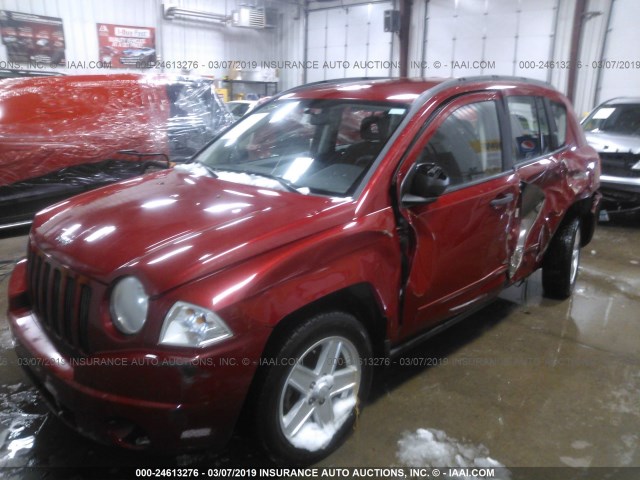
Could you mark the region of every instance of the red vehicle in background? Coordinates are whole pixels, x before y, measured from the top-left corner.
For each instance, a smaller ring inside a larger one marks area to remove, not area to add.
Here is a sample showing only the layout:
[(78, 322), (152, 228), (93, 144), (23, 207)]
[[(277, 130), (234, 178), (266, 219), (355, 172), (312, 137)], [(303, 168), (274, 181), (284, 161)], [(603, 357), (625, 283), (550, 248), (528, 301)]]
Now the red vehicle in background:
[(5, 225), (28, 221), (38, 209), (74, 194), (141, 174), (152, 168), (167, 168), (169, 160), (183, 161), (197, 151), (221, 129), (231, 123), (232, 117), (211, 89), (211, 83), (201, 79), (120, 74), (114, 75), (72, 76), (4, 80), (0, 84), (0, 197), (0, 223)]
[(348, 80), (315, 84), (290, 90), (244, 117), (201, 151), (192, 162), (80, 195), (38, 213), (30, 233), (27, 259), (16, 266), (9, 287), (9, 320), (20, 362), (60, 418), (85, 435), (133, 449), (171, 450), (225, 445), (241, 413), (250, 416), (260, 442), (275, 460), (288, 464), (313, 462), (333, 451), (349, 433), (370, 387), (373, 366), (383, 365), (400, 352), (489, 304), (503, 289), (541, 268), (545, 295), (568, 298), (576, 282), (581, 248), (590, 242), (596, 222), (600, 166), (597, 154), (587, 143), (567, 99), (546, 84), (514, 78), (480, 77), (458, 80)]

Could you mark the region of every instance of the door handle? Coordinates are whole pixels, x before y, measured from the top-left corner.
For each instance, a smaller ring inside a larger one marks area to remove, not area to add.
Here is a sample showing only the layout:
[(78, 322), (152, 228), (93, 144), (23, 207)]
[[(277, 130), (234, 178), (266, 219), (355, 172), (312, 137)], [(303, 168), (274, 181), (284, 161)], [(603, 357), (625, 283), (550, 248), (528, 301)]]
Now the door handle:
[(512, 202), (515, 196), (511, 193), (507, 193), (507, 194), (497, 197), (489, 203), (493, 207), (498, 207), (506, 205)]

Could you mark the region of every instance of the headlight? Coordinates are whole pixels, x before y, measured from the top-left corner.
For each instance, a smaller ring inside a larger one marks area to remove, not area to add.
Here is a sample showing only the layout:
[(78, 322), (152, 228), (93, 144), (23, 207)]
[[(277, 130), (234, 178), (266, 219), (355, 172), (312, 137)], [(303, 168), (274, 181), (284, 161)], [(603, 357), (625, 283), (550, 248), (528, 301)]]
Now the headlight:
[(123, 333), (128, 334), (134, 334), (140, 331), (146, 320), (148, 308), (148, 297), (141, 282), (133, 276), (121, 278), (113, 289), (111, 296), (111, 312), (112, 320), (117, 329)]
[(176, 302), (165, 318), (160, 338), (160, 344), (182, 346), (203, 347), (232, 336), (232, 332), (222, 319), (210, 310), (184, 302)]
[(630, 168), (635, 171), (636, 170), (640, 170), (640, 161), (637, 162)]

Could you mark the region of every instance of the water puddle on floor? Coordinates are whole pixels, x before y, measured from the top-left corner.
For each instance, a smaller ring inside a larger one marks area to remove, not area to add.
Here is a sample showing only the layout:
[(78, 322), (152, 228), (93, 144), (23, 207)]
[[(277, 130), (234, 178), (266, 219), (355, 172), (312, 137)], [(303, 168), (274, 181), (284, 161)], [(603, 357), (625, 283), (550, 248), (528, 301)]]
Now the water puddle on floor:
[(590, 265), (581, 266), (573, 296), (563, 301), (544, 299), (540, 271), (536, 272), (521, 284), (505, 290), (499, 297), (519, 305), (518, 312), (526, 314), (519, 316), (530, 328), (555, 334), (565, 339), (572, 339), (583, 345), (596, 348), (613, 353), (640, 359), (640, 346), (637, 340), (640, 336), (640, 322), (630, 321), (640, 309), (640, 285), (637, 280), (626, 274), (612, 275)]

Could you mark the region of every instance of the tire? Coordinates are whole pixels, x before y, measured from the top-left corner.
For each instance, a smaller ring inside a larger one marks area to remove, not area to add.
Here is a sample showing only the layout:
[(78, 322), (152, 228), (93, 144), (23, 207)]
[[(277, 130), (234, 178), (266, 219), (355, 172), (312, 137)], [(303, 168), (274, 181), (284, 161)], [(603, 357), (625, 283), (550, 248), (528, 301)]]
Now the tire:
[(580, 258), (581, 237), (580, 232), (580, 220), (577, 218), (567, 223), (562, 224), (552, 239), (543, 261), (542, 272), (542, 282), (544, 295), (549, 298), (560, 299), (567, 299), (572, 293), (576, 282)]
[(271, 358), (264, 358), (256, 405), (254, 411), (258, 437), (263, 447), (277, 463), (291, 465), (310, 464), (326, 456), (337, 448), (345, 439), (354, 424), (360, 402), (366, 398), (371, 382), (371, 370), (369, 362), (364, 361), (372, 356), (371, 344), (365, 327), (351, 315), (340, 312), (318, 314), (298, 326), (286, 336)]

